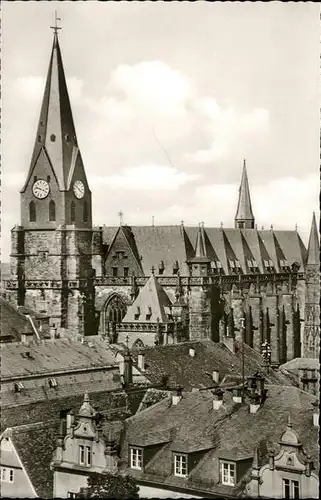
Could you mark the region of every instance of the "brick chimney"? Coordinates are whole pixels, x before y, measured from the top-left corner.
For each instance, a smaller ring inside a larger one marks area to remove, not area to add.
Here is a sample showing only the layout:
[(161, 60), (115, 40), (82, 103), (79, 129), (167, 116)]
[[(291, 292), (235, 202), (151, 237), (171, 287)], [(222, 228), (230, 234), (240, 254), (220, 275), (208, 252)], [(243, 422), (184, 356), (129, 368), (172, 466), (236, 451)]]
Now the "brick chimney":
[(218, 370), (214, 370), (212, 373), (212, 378), (215, 383), (219, 383), (219, 381), (220, 375), (219, 377), (219, 372)]
[(261, 405), (260, 398), (258, 394), (255, 394), (250, 396), (250, 412), (251, 414), (255, 414), (257, 412)]
[(173, 390), (172, 397), (172, 405), (174, 406), (178, 405), (178, 404), (182, 398), (182, 389), (183, 388), (179, 387), (174, 391)]
[(145, 354), (143, 353), (139, 353), (138, 356), (138, 367), (141, 371), (145, 371)]
[(320, 418), (319, 411), (319, 402), (317, 401), (316, 400), (313, 404), (313, 424), (315, 427), (319, 427), (319, 416)]
[(216, 410), (217, 410), (222, 406), (223, 402), (223, 396), (224, 392), (222, 389), (218, 388), (212, 391), (213, 397), (213, 409)]
[(242, 403), (242, 389), (240, 388), (234, 388), (232, 391), (232, 397), (234, 402), (237, 403)]
[(190, 348), (189, 351), (189, 356), (191, 357), (195, 357), (195, 349), (194, 348)]

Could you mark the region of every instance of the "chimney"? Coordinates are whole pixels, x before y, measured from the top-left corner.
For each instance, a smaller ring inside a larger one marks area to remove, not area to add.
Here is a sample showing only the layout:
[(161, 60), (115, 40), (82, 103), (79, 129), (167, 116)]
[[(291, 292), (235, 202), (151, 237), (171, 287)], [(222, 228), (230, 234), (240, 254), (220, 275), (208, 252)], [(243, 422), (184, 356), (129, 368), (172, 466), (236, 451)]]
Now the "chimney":
[(24, 327), (23, 331), (21, 334), (21, 343), (25, 344), (29, 344), (33, 337), (33, 332), (30, 327), (30, 325), (26, 323)]
[(172, 397), (172, 405), (177, 406), (180, 401), (182, 398), (182, 389), (179, 387), (173, 392)]
[(125, 388), (128, 388), (132, 383), (132, 359), (128, 346), (127, 346), (124, 353), (124, 359), (123, 363), (124, 371), (123, 375), (124, 379), (124, 384)]
[(194, 348), (190, 348), (189, 351), (189, 356), (191, 357), (195, 357), (195, 349)]
[(265, 381), (264, 377), (263, 377), (259, 374), (257, 374), (256, 377), (255, 382), (256, 380), (257, 394), (258, 394), (260, 398), (262, 398), (264, 394), (264, 387)]
[(212, 378), (215, 383), (219, 383), (219, 372), (218, 370), (214, 370), (212, 373)]
[(217, 410), (222, 406), (223, 402), (223, 395), (224, 393), (222, 389), (218, 388), (212, 392), (213, 394), (213, 409), (216, 410)]
[(268, 452), (269, 460), (269, 468), (270, 470), (274, 470), (275, 467), (274, 462), (274, 449), (270, 449)]
[(260, 399), (258, 395), (256, 394), (250, 397), (250, 412), (251, 414), (255, 414), (258, 410), (260, 407)]
[(242, 403), (242, 389), (238, 388), (234, 388), (232, 392), (233, 396), (233, 401), (236, 403)]
[(139, 354), (138, 355), (138, 368), (143, 371), (145, 371), (145, 354), (141, 353)]
[(66, 419), (67, 425), (66, 424), (67, 430), (67, 432), (74, 426), (75, 418), (73, 410), (71, 410), (71, 411), (67, 413)]
[(316, 400), (313, 404), (313, 424), (315, 427), (319, 427), (319, 402), (317, 401)]

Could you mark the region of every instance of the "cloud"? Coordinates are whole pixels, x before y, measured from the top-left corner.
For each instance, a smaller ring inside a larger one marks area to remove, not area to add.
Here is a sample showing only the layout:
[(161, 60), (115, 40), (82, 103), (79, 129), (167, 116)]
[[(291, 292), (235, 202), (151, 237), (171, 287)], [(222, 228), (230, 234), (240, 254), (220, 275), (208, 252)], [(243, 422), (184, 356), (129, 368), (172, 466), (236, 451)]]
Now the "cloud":
[(27, 173), (23, 172), (14, 172), (10, 173), (4, 172), (2, 175), (2, 183), (3, 187), (11, 189), (14, 188), (21, 188), (25, 179)]
[(19, 97), (29, 101), (29, 100), (34, 102), (39, 100), (39, 95), (42, 95), (45, 85), (45, 77), (35, 76), (30, 75), (26, 76), (19, 77), (14, 81), (13, 86), (13, 91), (18, 93)]
[(95, 176), (90, 177), (90, 183), (94, 186), (107, 186), (112, 189), (135, 190), (139, 191), (152, 190), (175, 190), (187, 183), (200, 178), (200, 175), (196, 174), (187, 174), (184, 172), (179, 172), (176, 168), (172, 167), (153, 165), (141, 165), (143, 166), (129, 167), (124, 169), (122, 173), (117, 175), (112, 175), (107, 177)]

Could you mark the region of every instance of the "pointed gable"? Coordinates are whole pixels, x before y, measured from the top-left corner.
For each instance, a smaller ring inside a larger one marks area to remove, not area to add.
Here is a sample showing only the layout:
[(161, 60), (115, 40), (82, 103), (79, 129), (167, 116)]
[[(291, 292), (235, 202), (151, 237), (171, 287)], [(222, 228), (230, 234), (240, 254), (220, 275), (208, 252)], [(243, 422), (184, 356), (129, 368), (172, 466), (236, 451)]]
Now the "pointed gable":
[(33, 153), (29, 173), (23, 191), (25, 190), (35, 164), (39, 155), (40, 150), (44, 147), (49, 158), (55, 174), (58, 184), (60, 190), (66, 190), (71, 167), (75, 156), (75, 147), (77, 147), (77, 140), (70, 103), (59, 44), (57, 35), (55, 35), (52, 50), (44, 93)]
[(307, 263), (309, 265), (319, 265), (320, 261), (320, 248), (319, 244), (318, 231), (316, 222), (315, 213), (313, 213), (313, 215), (310, 233), (308, 246)]
[(168, 322), (169, 309), (171, 305), (171, 302), (168, 296), (154, 275), (152, 275), (140, 292), (138, 296), (133, 303), (128, 309), (123, 321), (124, 322), (132, 322), (137, 321), (139, 322), (156, 323), (158, 319), (160, 323)]
[(141, 264), (135, 240), (130, 228), (126, 226), (120, 226), (117, 231), (110, 245), (105, 263), (105, 267), (106, 275), (113, 276), (115, 272), (114, 269), (117, 269), (116, 276), (125, 276), (124, 269), (128, 269), (128, 274), (139, 276), (144, 275)]
[(275, 240), (274, 235), (272, 230), (259, 230), (258, 233), (267, 251), (269, 256), (273, 263), (274, 269), (275, 267), (276, 272), (280, 272), (280, 268), (279, 264), (280, 256), (275, 245)]
[(290, 266), (295, 262), (300, 263), (300, 270), (303, 270), (307, 252), (301, 239), (297, 232), (298, 231), (283, 231), (275, 230), (274, 232), (276, 240), (281, 248), (287, 262), (288, 261)]

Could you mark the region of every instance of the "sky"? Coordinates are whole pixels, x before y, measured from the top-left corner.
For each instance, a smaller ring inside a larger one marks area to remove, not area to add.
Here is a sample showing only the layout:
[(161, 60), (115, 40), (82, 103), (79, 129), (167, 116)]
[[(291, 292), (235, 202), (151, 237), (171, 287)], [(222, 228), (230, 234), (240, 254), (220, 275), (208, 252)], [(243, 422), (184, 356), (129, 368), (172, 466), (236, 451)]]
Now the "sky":
[(312, 215), (319, 207), (319, 168), (320, 154), (319, 7), (317, 3), (249, 2), (242, 3), (170, 2), (29, 2), (2, 2), (2, 261), (9, 261), (10, 229), (20, 221), (20, 193), (29, 168), (52, 45), (52, 30), (55, 8), (61, 20), (60, 44), (79, 145), (92, 194), (94, 225), (119, 225), (119, 211), (123, 211), (123, 223), (137, 225), (164, 224), (196, 225), (201, 221), (207, 226), (233, 227), (243, 160), (246, 159), (254, 214), (259, 228), (294, 229), (296, 224), (303, 241), (307, 244)]

